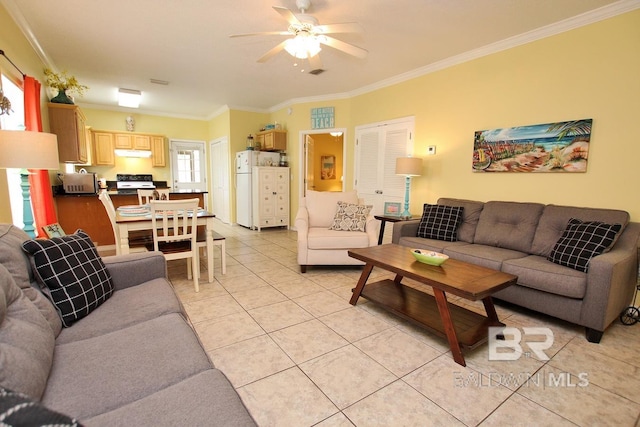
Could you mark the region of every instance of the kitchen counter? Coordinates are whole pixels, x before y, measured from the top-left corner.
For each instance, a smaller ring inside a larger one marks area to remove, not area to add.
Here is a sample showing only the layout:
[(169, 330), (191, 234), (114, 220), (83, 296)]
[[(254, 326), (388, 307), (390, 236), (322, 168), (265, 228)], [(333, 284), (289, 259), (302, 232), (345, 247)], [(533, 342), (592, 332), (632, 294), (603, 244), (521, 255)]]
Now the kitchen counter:
[[(104, 207), (96, 194), (58, 194), (54, 196), (57, 210), (58, 222), (67, 234), (73, 233), (78, 229), (82, 229), (89, 235), (96, 246), (114, 245), (115, 241), (112, 226)], [(115, 208), (126, 205), (138, 205), (137, 193), (129, 193), (123, 194), (116, 191), (108, 191)], [(186, 199), (198, 197), (200, 201), (199, 206), (206, 208), (205, 199), (206, 191), (194, 190), (170, 192), (170, 199)]]

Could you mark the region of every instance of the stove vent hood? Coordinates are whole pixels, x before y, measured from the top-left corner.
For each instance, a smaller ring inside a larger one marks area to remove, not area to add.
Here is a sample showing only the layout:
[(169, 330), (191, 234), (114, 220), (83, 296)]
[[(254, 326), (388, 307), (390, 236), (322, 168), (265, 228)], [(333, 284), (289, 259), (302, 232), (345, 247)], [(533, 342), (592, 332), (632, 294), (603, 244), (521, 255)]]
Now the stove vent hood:
[(150, 158), (152, 154), (152, 152), (147, 150), (141, 150), (121, 149), (117, 149), (115, 150), (114, 151), (116, 156), (122, 157), (141, 158)]

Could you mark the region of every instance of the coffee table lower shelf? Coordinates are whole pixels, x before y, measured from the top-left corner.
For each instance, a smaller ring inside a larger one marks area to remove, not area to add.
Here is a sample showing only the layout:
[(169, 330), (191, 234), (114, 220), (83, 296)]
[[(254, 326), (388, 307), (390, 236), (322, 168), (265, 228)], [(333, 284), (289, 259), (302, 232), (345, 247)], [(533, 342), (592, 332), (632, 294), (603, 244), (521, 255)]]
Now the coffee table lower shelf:
[[(392, 280), (384, 280), (379, 282), (367, 283), (362, 292), (361, 296), (374, 303), (446, 339), (447, 337), (440, 313), (434, 297), (419, 290), (401, 284), (397, 284)], [(456, 334), (460, 346), (466, 349), (473, 349), (486, 341), (488, 336), (488, 327), (493, 326), (505, 326), (500, 321), (492, 321), (487, 317), (454, 304), (448, 303)]]

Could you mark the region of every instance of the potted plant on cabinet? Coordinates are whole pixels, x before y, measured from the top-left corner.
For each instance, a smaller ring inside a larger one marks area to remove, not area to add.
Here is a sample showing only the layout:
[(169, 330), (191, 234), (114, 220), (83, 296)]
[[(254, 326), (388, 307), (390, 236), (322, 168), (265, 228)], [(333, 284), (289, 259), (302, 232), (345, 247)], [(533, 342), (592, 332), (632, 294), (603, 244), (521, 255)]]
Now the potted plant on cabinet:
[(73, 100), (69, 97), (67, 92), (74, 92), (83, 97), (84, 92), (89, 89), (86, 85), (81, 85), (77, 80), (75, 76), (69, 76), (65, 70), (60, 73), (56, 73), (47, 68), (44, 71), (47, 86), (58, 90), (58, 94), (50, 100), (54, 103), (74, 104)]

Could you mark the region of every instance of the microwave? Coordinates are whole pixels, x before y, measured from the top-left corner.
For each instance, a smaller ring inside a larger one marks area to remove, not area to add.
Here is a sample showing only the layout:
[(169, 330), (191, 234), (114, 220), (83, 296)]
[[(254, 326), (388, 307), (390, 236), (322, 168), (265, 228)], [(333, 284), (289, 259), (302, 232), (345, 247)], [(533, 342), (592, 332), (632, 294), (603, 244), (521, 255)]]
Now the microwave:
[(70, 173), (62, 175), (63, 188), (66, 194), (96, 194), (98, 190), (98, 183), (97, 174), (93, 173)]

